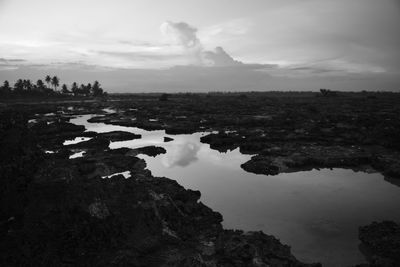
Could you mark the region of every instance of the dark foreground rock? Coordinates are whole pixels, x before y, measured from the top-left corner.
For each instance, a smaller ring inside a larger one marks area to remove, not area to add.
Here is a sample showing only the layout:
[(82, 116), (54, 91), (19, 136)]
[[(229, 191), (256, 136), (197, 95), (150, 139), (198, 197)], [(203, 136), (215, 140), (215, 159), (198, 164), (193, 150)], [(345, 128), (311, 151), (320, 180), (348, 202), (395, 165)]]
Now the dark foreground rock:
[(174, 140), (174, 139), (169, 137), (165, 137), (163, 138), (164, 142), (170, 142)]
[(101, 133), (97, 135), (100, 137), (107, 139), (112, 142), (123, 141), (131, 140), (136, 139), (140, 139), (141, 137), (141, 135), (128, 132), (120, 131), (113, 131), (111, 132)]
[(64, 147), (72, 149), (86, 149), (103, 150), (107, 149), (110, 143), (110, 141), (108, 138), (100, 137), (102, 136), (97, 136), (93, 138), (92, 139), (74, 144), (69, 145), (65, 146)]
[(53, 122), (39, 122), (33, 125), (31, 129), (36, 135), (38, 139), (38, 143), (42, 148), (50, 150), (56, 148), (62, 147), (62, 143), (67, 139), (72, 139), (78, 136), (82, 136), (85, 130), (84, 126), (77, 125), (70, 123), (57, 120)]
[(211, 134), (204, 136), (200, 138), (201, 142), (210, 144), (210, 148), (217, 150), (220, 152), (226, 152), (229, 150), (233, 150), (237, 148), (242, 142), (242, 137), (236, 134), (227, 134), (223, 132), (216, 134)]
[(400, 225), (394, 222), (390, 221), (385, 221), (381, 222), (374, 222), (370, 225), (359, 227), (359, 238), (366, 249), (365, 253), (367, 258), (370, 263), (370, 266), (374, 266), (391, 267), (400, 266)]
[(155, 146), (147, 146), (145, 147), (141, 147), (136, 149), (136, 152), (137, 150), (139, 154), (144, 154), (149, 156), (154, 157), (161, 154), (165, 154), (166, 152), (166, 150), (164, 148)]

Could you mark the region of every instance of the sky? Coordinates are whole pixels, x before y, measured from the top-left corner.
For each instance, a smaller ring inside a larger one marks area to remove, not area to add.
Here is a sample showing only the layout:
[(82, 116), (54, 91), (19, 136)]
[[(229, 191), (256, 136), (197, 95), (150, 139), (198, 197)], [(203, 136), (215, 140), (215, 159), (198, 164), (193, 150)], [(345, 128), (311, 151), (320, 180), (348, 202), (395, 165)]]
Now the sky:
[(39, 79), (48, 74), (60, 76), (62, 83), (99, 81), (108, 92), (182, 92), (271, 90), (318, 90), (325, 87), (334, 90), (385, 90), (400, 91), (400, 0), (394, 0), (155, 0), (0, 0), (0, 81), (7, 80), (13, 82), (19, 78)]

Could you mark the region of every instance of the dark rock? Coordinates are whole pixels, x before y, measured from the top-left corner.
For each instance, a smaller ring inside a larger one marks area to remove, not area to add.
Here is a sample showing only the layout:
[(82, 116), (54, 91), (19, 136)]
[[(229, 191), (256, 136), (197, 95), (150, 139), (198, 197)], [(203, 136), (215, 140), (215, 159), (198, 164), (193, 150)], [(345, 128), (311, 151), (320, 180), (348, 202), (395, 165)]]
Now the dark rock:
[(164, 137), (164, 142), (170, 142), (174, 140), (173, 138), (168, 137)]
[(241, 143), (242, 141), (242, 137), (237, 134), (236, 134), (217, 133), (219, 134), (211, 134), (201, 137), (200, 140), (201, 142), (210, 144), (210, 148), (217, 150), (221, 152), (226, 152), (229, 150), (233, 150), (237, 148)]
[(102, 150), (107, 149), (110, 143), (111, 142), (107, 139), (102, 137), (95, 137), (87, 141), (80, 142), (78, 143), (65, 146), (66, 148), (75, 149), (87, 149)]
[(367, 250), (367, 258), (372, 266), (394, 267), (400, 265), (400, 225), (394, 222), (390, 221), (385, 221), (381, 222), (374, 222), (370, 225), (359, 227), (359, 238), (364, 245), (366, 246)]
[(277, 239), (272, 236), (268, 236), (261, 232), (250, 232), (244, 233), (240, 231), (225, 230), (223, 234), (220, 235), (216, 243), (217, 259), (217, 266), (316, 266), (314, 267), (321, 266), (320, 264), (305, 264), (298, 262), (290, 252), (290, 247), (282, 245)]
[(287, 173), (299, 171), (310, 170), (314, 168), (356, 168), (353, 166), (362, 166), (372, 164), (372, 155), (358, 148), (353, 147), (325, 146), (305, 146), (300, 148), (293, 146), (283, 145), (280, 147), (267, 148), (262, 151), (262, 155), (253, 156), (249, 161), (241, 165), (243, 169), (249, 172), (260, 174), (275, 175), (281, 173)]
[(136, 139), (140, 139), (141, 137), (141, 135), (128, 132), (118, 131), (113, 131), (111, 132), (107, 132), (98, 134), (97, 136), (108, 140), (112, 142), (123, 141)]
[(155, 146), (147, 146), (145, 147), (137, 148), (138, 153), (147, 155), (153, 157), (154, 157), (161, 154), (165, 154), (166, 152), (166, 150), (164, 148)]
[(241, 166), (245, 171), (257, 174), (274, 175), (275, 175), (279, 174), (280, 170), (279, 166), (273, 164), (273, 162), (268, 158), (261, 156), (253, 156), (250, 160), (242, 164)]

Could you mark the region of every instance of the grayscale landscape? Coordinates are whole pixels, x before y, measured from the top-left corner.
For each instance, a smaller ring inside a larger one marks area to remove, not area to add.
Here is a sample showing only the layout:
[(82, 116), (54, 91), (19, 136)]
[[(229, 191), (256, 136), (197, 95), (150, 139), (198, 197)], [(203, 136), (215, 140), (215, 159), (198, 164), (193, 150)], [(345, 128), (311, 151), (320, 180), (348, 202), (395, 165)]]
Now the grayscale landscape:
[(49, 1), (0, 0), (0, 266), (190, 266), (203, 267), (328, 266), (391, 267), (400, 266), (400, 5), (398, 0), (356, 0), (352, 1), (310, 0), (225, 0)]

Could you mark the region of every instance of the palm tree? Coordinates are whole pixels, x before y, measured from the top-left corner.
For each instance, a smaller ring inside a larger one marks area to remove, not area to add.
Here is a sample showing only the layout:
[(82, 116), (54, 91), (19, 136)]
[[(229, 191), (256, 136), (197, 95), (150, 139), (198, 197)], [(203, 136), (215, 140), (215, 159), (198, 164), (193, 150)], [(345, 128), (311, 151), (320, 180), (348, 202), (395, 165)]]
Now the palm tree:
[(95, 96), (101, 96), (103, 93), (103, 89), (99, 86), (101, 86), (99, 82), (96, 80), (93, 85), (92, 88), (92, 95)]
[(15, 92), (19, 93), (23, 92), (24, 88), (24, 83), (22, 79), (18, 79), (15, 84), (14, 87)]
[(3, 84), (3, 86), (0, 86), (0, 93), (6, 93), (6, 94), (12, 91), (11, 90), (11, 89), (8, 81), (6, 79)]
[(47, 84), (48, 87), (50, 87), (50, 84), (52, 79), (48, 74), (45, 78), (45, 80)]
[(88, 83), (85, 89), (85, 96), (89, 96), (92, 90), (92, 85), (89, 83)]
[(59, 78), (56, 76), (55, 76), (51, 79), (51, 83), (54, 87), (55, 91), (57, 91), (57, 87), (59, 86)]
[(78, 86), (76, 82), (75, 81), (72, 85), (71, 90), (74, 95), (75, 96), (79, 94), (79, 90)]
[(43, 82), (40, 78), (39, 80), (37, 80), (36, 84), (39, 91), (44, 91), (45, 87)]
[(32, 90), (32, 84), (30, 80), (28, 78), (27, 80), (23, 80), (23, 86), (25, 90), (30, 91)]
[(62, 90), (60, 91), (64, 94), (67, 94), (71, 92), (69, 91), (67, 85), (65, 84), (62, 85)]
[(87, 96), (85, 95), (87, 95), (89, 91), (87, 90), (87, 86), (86, 86), (83, 84), (81, 84), (79, 90), (80, 94)]

